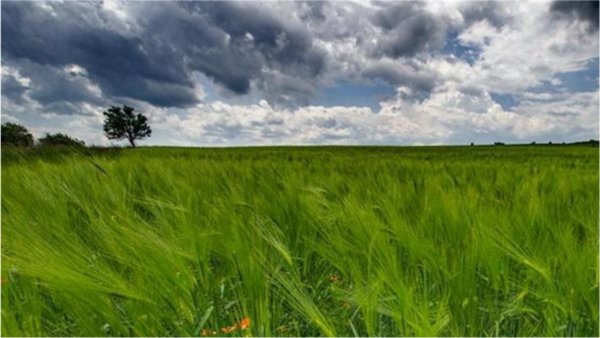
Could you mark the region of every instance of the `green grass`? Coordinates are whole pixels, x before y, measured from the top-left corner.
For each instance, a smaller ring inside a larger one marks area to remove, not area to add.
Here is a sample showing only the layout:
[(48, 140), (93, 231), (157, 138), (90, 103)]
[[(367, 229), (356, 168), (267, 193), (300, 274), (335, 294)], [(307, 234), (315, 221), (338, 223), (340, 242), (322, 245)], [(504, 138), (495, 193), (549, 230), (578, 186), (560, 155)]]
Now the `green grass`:
[(199, 336), (206, 329), (218, 331), (248, 316), (252, 326), (227, 335), (290, 336), (474, 336), (597, 336), (598, 329), (598, 148), (581, 146), (508, 147), (344, 147), (207, 149), (151, 148), (79, 154), (58, 151), (44, 155), (3, 150), (2, 183), (2, 334), (13, 336), (91, 336), (120, 335)]

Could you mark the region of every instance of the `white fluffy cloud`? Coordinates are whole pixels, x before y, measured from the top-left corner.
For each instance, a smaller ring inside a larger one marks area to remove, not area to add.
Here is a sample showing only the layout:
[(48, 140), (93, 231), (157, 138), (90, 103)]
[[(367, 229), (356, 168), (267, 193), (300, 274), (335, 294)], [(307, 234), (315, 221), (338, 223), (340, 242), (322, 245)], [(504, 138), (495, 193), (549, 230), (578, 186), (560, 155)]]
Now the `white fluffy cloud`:
[[(155, 112), (154, 116), (167, 131), (178, 131), (169, 135), (169, 144), (241, 145), (248, 144), (264, 145), (281, 144), (463, 144), (471, 142), (515, 141), (526, 142), (534, 141), (543, 142), (560, 140), (573, 141), (589, 138), (598, 129), (598, 95), (594, 92), (585, 92), (551, 101), (525, 100), (512, 111), (506, 111), (486, 93), (478, 96), (465, 94), (455, 88), (447, 88), (433, 94), (421, 103), (399, 98), (383, 102), (379, 112), (366, 107), (334, 107), (308, 106), (295, 109), (276, 109), (263, 100), (257, 105), (231, 105), (221, 102), (200, 105), (187, 111), (184, 115)], [(401, 87), (398, 91), (409, 90)]]
[(486, 21), (475, 23), (460, 34), (459, 40), (465, 44), (481, 48), (479, 59), (468, 73), (465, 80), (485, 90), (511, 93), (516, 94), (539, 84), (543, 81), (551, 80), (555, 74), (580, 70), (584, 68), (589, 60), (598, 57), (598, 35), (589, 34), (586, 23), (577, 21), (546, 21), (548, 3), (540, 2), (531, 2), (526, 4), (514, 2), (513, 23), (502, 28), (495, 28)]

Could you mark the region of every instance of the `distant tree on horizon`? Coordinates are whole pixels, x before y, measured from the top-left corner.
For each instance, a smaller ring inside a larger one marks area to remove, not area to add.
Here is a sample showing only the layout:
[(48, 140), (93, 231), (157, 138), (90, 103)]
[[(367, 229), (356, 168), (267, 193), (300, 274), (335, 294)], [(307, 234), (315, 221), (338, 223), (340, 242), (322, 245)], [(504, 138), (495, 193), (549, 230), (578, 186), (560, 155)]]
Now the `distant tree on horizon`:
[(85, 147), (85, 142), (81, 140), (71, 137), (65, 134), (60, 133), (54, 134), (50, 134), (46, 133), (44, 137), (40, 138), (38, 141), (40, 146), (59, 146), (80, 147)]
[(31, 147), (34, 143), (34, 139), (31, 133), (23, 126), (19, 124), (7, 122), (1, 126), (1, 141), (2, 145), (8, 145), (26, 147)]
[(104, 132), (108, 139), (114, 139), (118, 140), (127, 139), (133, 149), (136, 147), (135, 141), (150, 136), (152, 131), (147, 122), (147, 118), (140, 113), (136, 114), (133, 113), (134, 108), (123, 104), (123, 107), (111, 106), (108, 110), (103, 112), (105, 118), (103, 128)]

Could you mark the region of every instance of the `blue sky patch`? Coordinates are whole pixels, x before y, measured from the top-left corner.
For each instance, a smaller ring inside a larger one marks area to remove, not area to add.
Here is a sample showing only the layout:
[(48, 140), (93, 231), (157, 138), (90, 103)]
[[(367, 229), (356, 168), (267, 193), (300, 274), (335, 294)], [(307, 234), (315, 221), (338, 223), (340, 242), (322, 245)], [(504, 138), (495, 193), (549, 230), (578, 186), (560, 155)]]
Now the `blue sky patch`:
[(469, 65), (473, 65), (478, 59), (481, 53), (481, 48), (477, 47), (469, 46), (461, 44), (458, 38), (458, 33), (453, 33), (448, 35), (448, 36), (441, 51), (443, 54), (452, 55), (458, 58), (465, 60)]
[(495, 102), (501, 105), (504, 110), (506, 111), (511, 110), (515, 105), (516, 107), (519, 103), (519, 99), (514, 95), (508, 94), (504, 94), (492, 92), (491, 91), (490, 95)]
[(375, 112), (380, 110), (379, 102), (394, 96), (396, 92), (395, 88), (389, 85), (380, 82), (368, 84), (364, 84), (350, 83), (345, 81), (341, 81), (332, 86), (322, 88), (319, 92), (318, 96), (314, 102), (315, 105), (322, 105), (327, 107), (336, 106), (368, 106)]
[(585, 69), (579, 71), (562, 73), (554, 76), (562, 82), (560, 86), (570, 92), (585, 92), (598, 90), (599, 86), (598, 78), (599, 70), (599, 58), (595, 58), (589, 61)]

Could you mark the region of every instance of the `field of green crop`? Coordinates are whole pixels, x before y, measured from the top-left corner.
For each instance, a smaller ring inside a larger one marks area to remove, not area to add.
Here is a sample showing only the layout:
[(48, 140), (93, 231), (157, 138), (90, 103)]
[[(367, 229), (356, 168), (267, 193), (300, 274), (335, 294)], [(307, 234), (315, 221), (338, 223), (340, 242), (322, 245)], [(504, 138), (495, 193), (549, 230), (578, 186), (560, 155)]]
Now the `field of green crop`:
[(2, 250), (2, 335), (53, 336), (172, 336), (439, 336), (517, 336), (598, 336), (598, 222), (599, 218), (598, 147), (586, 146), (497, 147), (346, 147), (211, 149), (144, 148), (77, 155), (55, 152), (20, 155), (3, 149), (1, 200)]

